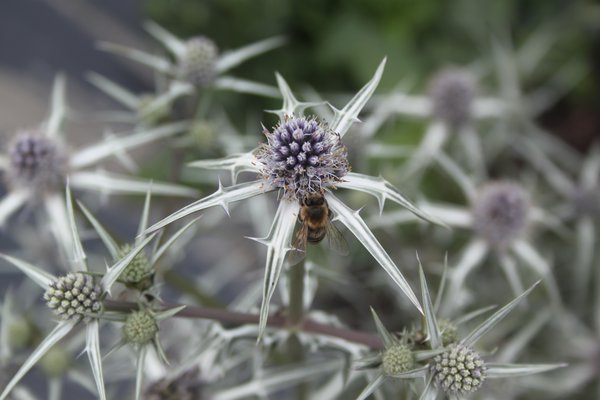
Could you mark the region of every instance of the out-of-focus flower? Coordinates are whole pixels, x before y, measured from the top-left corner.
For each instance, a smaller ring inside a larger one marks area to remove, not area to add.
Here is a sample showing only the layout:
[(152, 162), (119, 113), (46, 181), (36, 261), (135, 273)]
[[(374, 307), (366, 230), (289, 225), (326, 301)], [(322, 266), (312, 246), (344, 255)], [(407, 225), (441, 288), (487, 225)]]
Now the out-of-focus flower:
[(194, 93), (197, 88), (210, 88), (220, 90), (230, 90), (243, 93), (249, 93), (263, 96), (278, 97), (279, 93), (276, 88), (263, 84), (226, 75), (228, 71), (249, 59), (278, 47), (284, 43), (284, 39), (280, 37), (269, 38), (237, 49), (220, 54), (216, 44), (210, 39), (204, 36), (199, 36), (183, 41), (155, 23), (150, 21), (145, 24), (146, 30), (155, 38), (171, 53), (175, 60), (171, 61), (169, 57), (161, 57), (138, 50), (107, 42), (100, 43), (100, 48), (121, 55), (148, 66), (170, 77), (173, 81), (165, 93), (146, 106), (146, 111), (159, 109), (162, 105), (167, 104), (179, 96)]
[[(52, 96), (50, 116), (40, 127), (30, 131), (20, 131), (10, 143), (5, 155), (0, 155), (0, 169), (3, 173), (8, 192), (6, 196), (0, 200), (0, 226), (4, 224), (15, 212), (28, 203), (34, 206), (41, 206), (50, 221), (50, 229), (66, 253), (72, 248), (71, 237), (68, 227), (63, 195), (66, 182), (76, 189), (96, 191), (102, 193), (126, 193), (137, 194), (146, 192), (147, 182), (142, 179), (109, 173), (102, 170), (91, 171), (90, 168), (107, 158), (162, 138), (170, 137), (189, 128), (189, 122), (179, 122), (165, 125), (152, 129), (138, 131), (117, 137), (110, 137), (94, 145), (77, 150), (71, 148), (61, 138), (61, 128), (67, 109), (65, 102), (65, 79), (60, 75), (55, 78)], [(167, 183), (153, 183), (154, 193), (173, 196), (193, 196), (197, 194), (197, 190)]]

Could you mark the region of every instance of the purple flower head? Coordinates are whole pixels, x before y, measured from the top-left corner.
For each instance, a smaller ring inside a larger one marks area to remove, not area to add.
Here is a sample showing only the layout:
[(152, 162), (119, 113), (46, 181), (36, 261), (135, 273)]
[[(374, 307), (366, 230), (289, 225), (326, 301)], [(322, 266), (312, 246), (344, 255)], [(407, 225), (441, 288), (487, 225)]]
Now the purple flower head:
[(347, 160), (347, 152), (341, 141), (339, 135), (329, 129), (327, 125), (322, 123), (315, 118), (295, 117), (288, 117), (285, 121), (274, 128), (272, 132), (264, 130), (268, 143), (261, 145), (257, 158), (262, 164), (261, 175), (272, 186), (284, 189), (285, 196), (289, 198), (300, 199), (307, 195), (321, 192), (323, 188), (335, 186), (349, 171), (350, 167)]
[(8, 149), (9, 166), (6, 172), (7, 184), (14, 188), (29, 188), (41, 192), (55, 189), (63, 186), (67, 169), (67, 155), (62, 145), (56, 141), (39, 134), (28, 132), (21, 132), (15, 138)]
[(474, 100), (476, 92), (476, 86), (475, 81), (471, 75), (465, 71), (457, 69), (446, 69), (437, 74), (432, 80), (430, 88), (430, 96), (433, 104), (432, 108), (433, 115), (442, 121), (452, 129), (457, 129), (469, 124), (472, 118), (472, 104)]

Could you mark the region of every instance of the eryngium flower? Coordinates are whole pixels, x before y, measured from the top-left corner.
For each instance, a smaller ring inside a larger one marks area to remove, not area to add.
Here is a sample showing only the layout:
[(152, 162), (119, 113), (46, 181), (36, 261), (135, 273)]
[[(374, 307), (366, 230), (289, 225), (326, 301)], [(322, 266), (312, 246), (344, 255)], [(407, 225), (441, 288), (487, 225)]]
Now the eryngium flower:
[(410, 347), (404, 344), (397, 344), (385, 350), (382, 357), (382, 363), (383, 371), (388, 375), (395, 375), (412, 370), (414, 367), (414, 357), (410, 348)]
[(149, 310), (142, 310), (131, 313), (128, 317), (123, 327), (123, 332), (124, 340), (129, 343), (140, 344), (145, 344), (154, 339), (158, 330), (158, 326), (155, 318)]
[(63, 187), (67, 170), (67, 154), (62, 144), (52, 139), (40, 134), (25, 131), (17, 134), (9, 147), (8, 152), (9, 163), (6, 172), (7, 185), (13, 188), (21, 188), (44, 192)]
[(350, 168), (347, 159), (347, 152), (341, 141), (341, 137), (315, 118), (293, 117), (287, 117), (284, 121), (274, 128), (272, 132), (264, 130), (268, 142), (260, 147), (257, 157), (262, 166), (260, 172), (263, 178), (272, 186), (284, 189), (287, 198), (301, 199), (309, 194), (320, 193), (323, 188), (334, 186), (348, 173)]
[(44, 299), (49, 307), (60, 317), (65, 320), (70, 319), (89, 321), (92, 315), (100, 311), (102, 306), (100, 297), (102, 292), (101, 287), (94, 283), (93, 277), (82, 273), (77, 272), (68, 274), (59, 278), (51, 283), (44, 294)]
[(433, 115), (441, 120), (454, 130), (470, 123), (472, 118), (472, 106), (476, 93), (476, 86), (475, 81), (471, 75), (465, 71), (454, 69), (443, 70), (434, 77), (431, 83), (430, 91), (430, 95), (432, 102), (432, 108)]
[(492, 246), (497, 247), (501, 247), (511, 242), (521, 236), (528, 224), (529, 220), (530, 200), (528, 195), (521, 186), (513, 183), (505, 182), (494, 182), (483, 187), (474, 202), (472, 209), (474, 230)]
[(185, 44), (185, 51), (179, 61), (178, 67), (182, 78), (183, 79), (195, 85), (203, 87), (211, 83), (216, 75), (215, 64), (218, 58), (218, 48), (212, 40), (204, 36), (200, 36), (189, 39)]
[(456, 394), (463, 394), (469, 392), (475, 392), (482, 384), (486, 375), (486, 367), (479, 354), (470, 348), (460, 344), (456, 344), (449, 346), (445, 352), (434, 357), (431, 369), (436, 382), (441, 386), (444, 391)]
[[(142, 251), (136, 255), (121, 274), (118, 278), (128, 284), (136, 284), (141, 282), (151, 274), (151, 265), (145, 253)], [(127, 244), (119, 248), (119, 253), (116, 258), (117, 261), (125, 257), (133, 249), (131, 245)]]

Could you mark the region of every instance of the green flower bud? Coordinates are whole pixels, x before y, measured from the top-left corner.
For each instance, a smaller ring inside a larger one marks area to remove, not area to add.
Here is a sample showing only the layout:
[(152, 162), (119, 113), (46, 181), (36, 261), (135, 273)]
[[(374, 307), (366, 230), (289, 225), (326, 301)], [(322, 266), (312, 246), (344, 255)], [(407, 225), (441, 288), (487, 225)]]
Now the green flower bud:
[(179, 69), (181, 78), (195, 85), (202, 87), (208, 86), (214, 78), (216, 73), (215, 68), (215, 64), (218, 58), (218, 49), (215, 43), (210, 39), (204, 36), (198, 36), (188, 40), (186, 44), (186, 51), (179, 61)]
[(442, 343), (445, 346), (454, 343), (458, 341), (458, 330), (457, 326), (453, 324), (450, 320), (440, 319), (438, 322), (438, 327), (441, 333)]
[(13, 319), (8, 327), (8, 342), (11, 348), (19, 349), (24, 348), (32, 344), (34, 337), (37, 334), (36, 329), (28, 319), (21, 317)]
[(60, 346), (58, 345), (53, 347), (40, 359), (39, 364), (46, 375), (50, 377), (60, 377), (67, 373), (73, 363), (73, 359), (71, 355), (67, 350)]
[(128, 317), (123, 328), (123, 335), (126, 342), (137, 344), (145, 344), (154, 339), (158, 331), (158, 326), (154, 316), (149, 310), (142, 310), (131, 313)]
[(382, 363), (383, 369), (386, 375), (395, 375), (412, 370), (415, 364), (413, 355), (410, 347), (404, 344), (397, 344), (385, 350), (382, 357)]
[(94, 283), (94, 277), (77, 272), (68, 274), (59, 278), (50, 284), (44, 295), (44, 300), (46, 300), (48, 307), (52, 309), (60, 318), (65, 320), (70, 319), (89, 321), (92, 314), (96, 314), (101, 310), (102, 306), (100, 298), (102, 293), (100, 286)]
[(487, 369), (484, 362), (478, 353), (470, 348), (460, 344), (451, 344), (445, 352), (434, 357), (431, 370), (438, 385), (446, 392), (452, 394), (462, 394), (478, 390), (485, 378)]
[[(149, 261), (145, 253), (141, 251), (134, 257), (121, 274), (119, 278), (120, 280), (125, 282), (128, 286), (136, 288), (143, 291), (148, 289), (152, 284), (151, 275), (152, 277), (152, 269)], [(124, 258), (133, 249), (131, 245), (126, 244), (121, 247), (117, 256), (117, 260)]]

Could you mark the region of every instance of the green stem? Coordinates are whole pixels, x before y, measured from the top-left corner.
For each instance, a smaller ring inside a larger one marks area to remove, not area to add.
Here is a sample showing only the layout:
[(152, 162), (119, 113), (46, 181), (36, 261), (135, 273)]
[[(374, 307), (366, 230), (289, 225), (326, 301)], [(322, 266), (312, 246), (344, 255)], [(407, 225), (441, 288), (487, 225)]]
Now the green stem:
[(304, 316), (304, 286), (305, 264), (304, 260), (295, 265), (291, 266), (288, 271), (289, 294), (289, 301), (287, 317), (290, 325), (293, 326), (301, 324)]
[[(305, 265), (304, 259), (297, 264), (290, 266), (288, 272), (289, 296), (289, 301), (287, 313), (288, 324), (296, 331), (300, 326), (304, 318), (304, 287)], [(292, 363), (300, 363), (304, 361), (304, 349), (295, 331), (288, 337), (287, 344), (288, 354)], [(306, 383), (299, 383), (296, 388), (296, 399), (303, 400), (307, 399), (308, 387)]]

